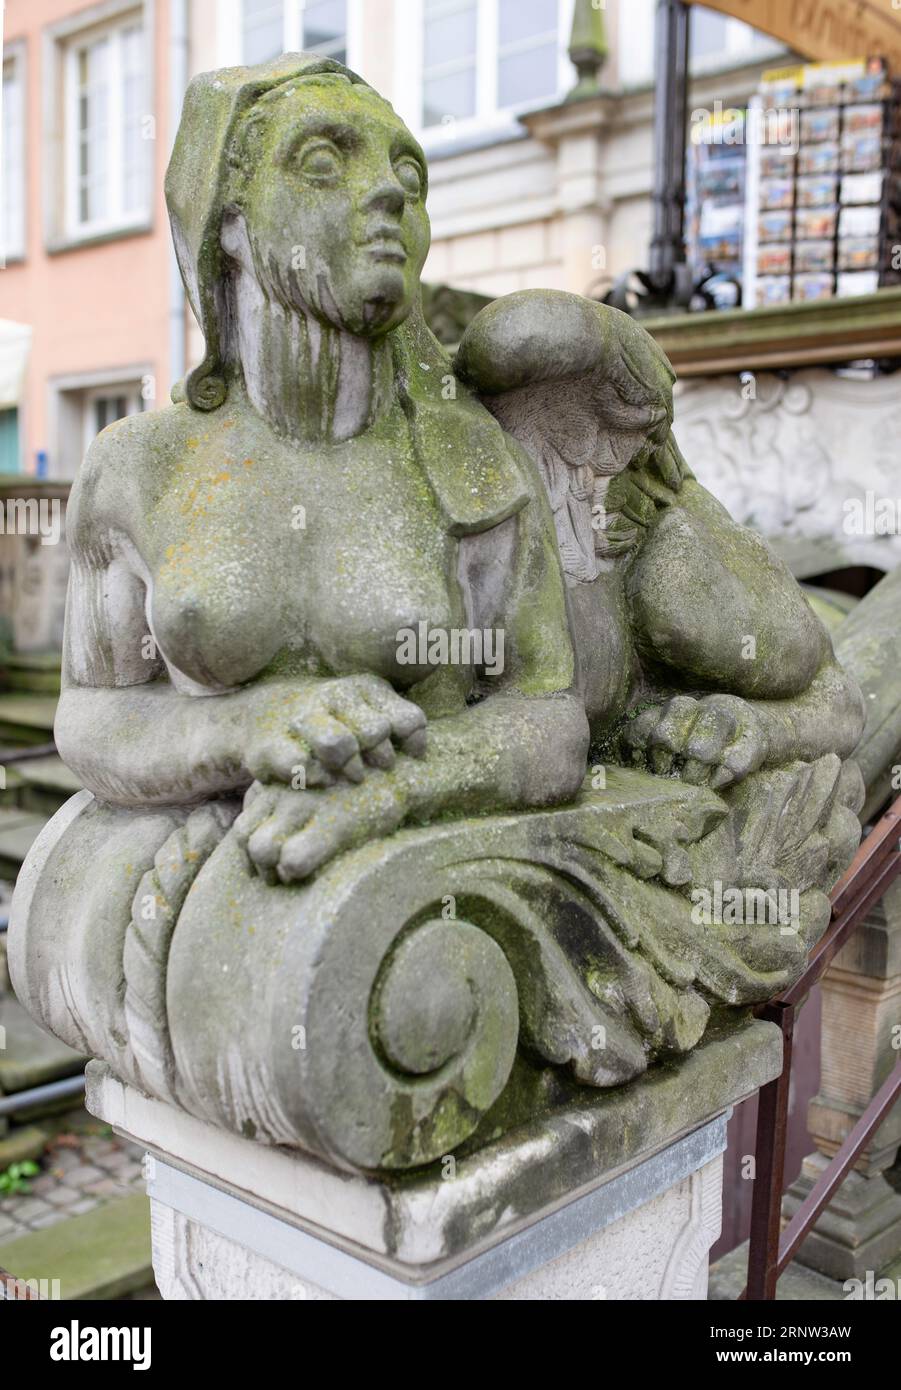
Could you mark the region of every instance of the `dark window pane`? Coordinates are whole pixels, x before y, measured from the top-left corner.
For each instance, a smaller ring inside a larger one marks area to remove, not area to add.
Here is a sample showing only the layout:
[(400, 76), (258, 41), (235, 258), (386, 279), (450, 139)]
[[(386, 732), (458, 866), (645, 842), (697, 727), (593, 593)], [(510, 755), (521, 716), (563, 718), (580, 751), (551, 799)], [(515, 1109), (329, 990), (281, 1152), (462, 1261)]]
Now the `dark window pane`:
[(16, 407), (0, 410), (0, 473), (15, 473), (19, 471), (19, 455), (18, 412)]

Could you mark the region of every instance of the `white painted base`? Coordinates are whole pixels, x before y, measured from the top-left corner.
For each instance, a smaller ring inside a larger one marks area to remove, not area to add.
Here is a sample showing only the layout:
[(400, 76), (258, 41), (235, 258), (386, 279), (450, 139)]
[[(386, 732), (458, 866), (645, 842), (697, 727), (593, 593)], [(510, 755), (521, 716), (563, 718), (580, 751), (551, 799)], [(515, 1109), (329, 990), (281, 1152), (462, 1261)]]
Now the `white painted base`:
[[(664, 1192), (573, 1246), (565, 1253), (491, 1294), (489, 1301), (703, 1300), (707, 1297), (708, 1251), (719, 1234), (721, 1217), (722, 1154)], [(343, 1295), (285, 1269), (264, 1256), (157, 1200), (152, 1201), (153, 1263), (157, 1284), (165, 1300), (193, 1300), (336, 1301)], [(359, 1298), (378, 1297), (379, 1279), (368, 1280), (366, 1267), (358, 1260)], [(458, 1272), (458, 1298), (466, 1299), (465, 1264)]]
[[(168, 1104), (149, 1099), (94, 1062), (88, 1069), (88, 1106), (93, 1113), (148, 1150), (144, 1171), (152, 1209), (153, 1257), (157, 1281), (164, 1298), (175, 1300), (342, 1300), (346, 1301), (669, 1300), (706, 1298), (709, 1249), (721, 1231), (722, 1153), (726, 1143), (727, 1108), (675, 1135), (667, 1133), (606, 1165), (590, 1144), (565, 1146), (560, 1134), (588, 1139), (598, 1115), (574, 1109), (532, 1123), (467, 1156), (403, 1177), (338, 1170), (301, 1151), (268, 1146), (217, 1129)], [(769, 1030), (761, 1041), (769, 1059)], [(618, 1137), (607, 1128), (606, 1143)], [(560, 1152), (570, 1155), (561, 1169)]]
[(706, 1300), (710, 1250), (721, 1231), (723, 1162), (722, 1153), (702, 1168), (573, 1248), (572, 1250), (493, 1296), (501, 1300), (617, 1300), (640, 1301)]

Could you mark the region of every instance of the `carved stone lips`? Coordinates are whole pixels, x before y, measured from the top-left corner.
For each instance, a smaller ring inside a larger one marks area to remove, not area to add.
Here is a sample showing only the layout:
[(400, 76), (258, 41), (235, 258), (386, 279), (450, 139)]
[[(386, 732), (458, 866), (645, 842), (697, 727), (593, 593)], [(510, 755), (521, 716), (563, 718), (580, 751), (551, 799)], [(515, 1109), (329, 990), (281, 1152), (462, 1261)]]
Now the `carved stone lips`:
[(367, 237), (363, 243), (375, 258), (404, 265), (409, 258), (399, 229), (393, 226), (383, 225), (377, 228)]

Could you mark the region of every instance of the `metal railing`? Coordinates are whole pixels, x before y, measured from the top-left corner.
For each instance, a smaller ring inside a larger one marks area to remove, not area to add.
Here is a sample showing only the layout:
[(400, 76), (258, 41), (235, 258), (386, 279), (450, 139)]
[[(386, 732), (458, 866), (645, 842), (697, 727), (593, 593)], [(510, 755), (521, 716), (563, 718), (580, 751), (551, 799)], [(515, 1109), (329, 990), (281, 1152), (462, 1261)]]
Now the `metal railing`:
[(41, 1295), (31, 1282), (19, 1279), (0, 1266), (0, 1301), (28, 1301), (40, 1300)]
[(83, 1071), (76, 1075), (43, 1084), (23, 1091), (0, 1094), (0, 1119), (43, 1107), (55, 1102), (79, 1096), (84, 1092), (86, 1083), (85, 1075)]
[(901, 1094), (901, 1059), (896, 1065), (784, 1230), (780, 1230), (795, 1012), (846, 942), (901, 871), (901, 796), (888, 809), (859, 847), (852, 863), (831, 892), (832, 921), (812, 953), (804, 973), (792, 987), (757, 1011), (759, 1017), (775, 1022), (781, 1028), (783, 1043), (783, 1067), (780, 1075), (760, 1090), (756, 1139), (756, 1167), (753, 1189), (747, 1284), (740, 1298), (750, 1300), (774, 1300), (778, 1280), (799, 1246)]

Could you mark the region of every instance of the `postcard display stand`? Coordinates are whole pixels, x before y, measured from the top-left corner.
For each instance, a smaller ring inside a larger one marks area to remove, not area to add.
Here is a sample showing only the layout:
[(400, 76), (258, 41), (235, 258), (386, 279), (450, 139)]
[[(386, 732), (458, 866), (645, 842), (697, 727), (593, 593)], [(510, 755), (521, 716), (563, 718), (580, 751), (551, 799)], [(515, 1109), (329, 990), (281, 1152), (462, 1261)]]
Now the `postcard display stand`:
[(880, 60), (841, 64), (817, 64), (765, 73), (759, 94), (751, 101), (745, 194), (744, 303), (749, 307), (868, 294), (885, 285), (901, 283), (897, 245), (901, 228), (901, 89)]
[(704, 122), (695, 123), (692, 130), (687, 163), (686, 248), (695, 281), (699, 279), (707, 267), (740, 283), (742, 274), (743, 236), (745, 218), (747, 146), (745, 137), (746, 113), (744, 109), (730, 108), (712, 113)]

